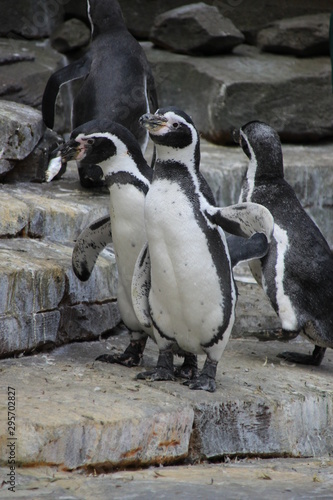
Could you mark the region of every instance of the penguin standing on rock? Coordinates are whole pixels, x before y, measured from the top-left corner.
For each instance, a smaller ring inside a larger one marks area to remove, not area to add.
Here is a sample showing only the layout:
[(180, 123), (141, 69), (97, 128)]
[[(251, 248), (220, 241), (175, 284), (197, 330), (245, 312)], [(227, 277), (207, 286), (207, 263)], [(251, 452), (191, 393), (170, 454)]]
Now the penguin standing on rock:
[[(157, 97), (154, 81), (150, 67), (142, 47), (128, 31), (125, 24), (119, 4), (117, 0), (87, 0), (88, 16), (91, 23), (91, 43), (88, 51), (82, 58), (57, 71), (49, 78), (43, 95), (42, 108), (43, 119), (47, 127), (53, 128), (55, 103), (61, 85), (73, 80), (84, 78), (83, 83), (74, 98), (72, 113), (72, 127), (75, 128), (91, 120), (105, 118), (120, 123), (131, 131), (139, 143), (143, 154), (148, 141), (148, 133), (139, 126), (139, 118), (143, 113), (156, 111), (157, 105)], [(85, 188), (103, 185), (101, 169), (89, 164), (87, 160), (81, 160), (78, 164), (79, 174), (81, 183)], [(65, 168), (63, 163), (61, 171), (63, 173)]]
[(250, 264), (253, 275), (264, 290), (281, 321), (283, 331), (291, 338), (301, 334), (316, 346), (311, 355), (290, 352), (281, 353), (279, 357), (298, 363), (313, 365), (320, 365), (327, 347), (333, 348), (333, 255), (321, 232), (302, 207), (297, 198), (294, 191), (284, 178), (282, 149), (279, 137), (275, 130), (266, 124), (255, 120), (247, 124), (234, 133), (235, 140), (239, 142), (244, 152), (250, 160), (241, 193), (241, 202), (249, 201), (258, 203), (269, 209), (275, 220), (273, 236), (267, 256)]
[(200, 155), (200, 146), (198, 133), (190, 117), (181, 110), (172, 107), (158, 110), (155, 115), (147, 114), (141, 117), (141, 123), (148, 130), (155, 145), (157, 154), (152, 183), (145, 200), (145, 221), (148, 243), (139, 256), (133, 278), (132, 289), (133, 304), (138, 317), (142, 323), (153, 327), (154, 335), (160, 351), (156, 368), (138, 375), (138, 379), (159, 380), (173, 380), (173, 344), (177, 343), (182, 350), (195, 354), (207, 354), (205, 364), (199, 376), (188, 384), (191, 389), (200, 389), (214, 392), (216, 387), (215, 381), (217, 364), (228, 341), (235, 318), (236, 292), (224, 230), (239, 236), (248, 237), (260, 230), (269, 238), (273, 228), (273, 218), (267, 209), (255, 204), (241, 204), (221, 209), (212, 205), (203, 192), (205, 183), (199, 171)]
[[(110, 194), (110, 217), (103, 217), (92, 224), (81, 233), (74, 247), (72, 259), (73, 269), (77, 277), (82, 281), (88, 281), (98, 255), (109, 242), (113, 242), (118, 272), (118, 283), (117, 298), (120, 312), (124, 323), (131, 332), (131, 341), (125, 352), (118, 356), (105, 354), (97, 358), (97, 360), (111, 363), (117, 363), (127, 366), (135, 366), (140, 363), (148, 336), (154, 339), (153, 328), (141, 325), (134, 312), (131, 295), (131, 284), (135, 263), (142, 247), (146, 242), (146, 236), (144, 220), (144, 205), (145, 197), (149, 189), (153, 171), (146, 163), (138, 143), (132, 134), (120, 124), (107, 120), (93, 120), (74, 129), (69, 141), (56, 150), (63, 161), (87, 159), (92, 165), (99, 165), (103, 172)], [(179, 377), (191, 377), (196, 371), (196, 357), (186, 353), (183, 366), (179, 370)]]

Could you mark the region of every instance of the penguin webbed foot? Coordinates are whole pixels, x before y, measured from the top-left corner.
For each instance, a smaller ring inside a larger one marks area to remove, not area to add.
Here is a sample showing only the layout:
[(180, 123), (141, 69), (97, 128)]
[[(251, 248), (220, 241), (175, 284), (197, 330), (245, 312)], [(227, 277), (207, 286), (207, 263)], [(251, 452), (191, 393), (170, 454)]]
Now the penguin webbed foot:
[(198, 377), (192, 380), (188, 380), (183, 383), (183, 385), (187, 385), (191, 390), (204, 390), (208, 392), (216, 392), (216, 381), (215, 381), (217, 366), (217, 362), (211, 360), (207, 358), (204, 366), (201, 372)]
[(116, 355), (104, 354), (97, 357), (95, 361), (99, 361), (114, 364), (120, 364), (127, 367), (131, 367), (138, 366), (142, 360), (143, 354), (144, 349), (147, 341), (147, 337), (140, 339), (136, 340), (132, 340), (128, 346), (122, 354)]
[(174, 374), (173, 361), (173, 354), (172, 349), (168, 349), (160, 352), (156, 367), (152, 370), (140, 373), (135, 378), (141, 380), (156, 381), (175, 381), (176, 379)]
[(295, 352), (283, 352), (278, 354), (277, 357), (285, 360), (289, 362), (313, 366), (319, 366), (321, 363), (324, 357), (326, 349), (325, 347), (315, 346), (313, 353), (309, 355)]
[(197, 356), (192, 354), (185, 354), (185, 358), (183, 363), (181, 366), (175, 367), (174, 371), (174, 375), (178, 378), (184, 378), (188, 380), (196, 379), (198, 375), (198, 373)]

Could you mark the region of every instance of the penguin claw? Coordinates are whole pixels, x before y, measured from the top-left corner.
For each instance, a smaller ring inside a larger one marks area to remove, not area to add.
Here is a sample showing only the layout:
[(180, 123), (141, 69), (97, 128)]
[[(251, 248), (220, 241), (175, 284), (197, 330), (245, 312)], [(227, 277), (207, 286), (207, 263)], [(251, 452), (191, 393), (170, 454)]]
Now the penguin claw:
[(176, 378), (171, 371), (164, 368), (154, 368), (156, 369), (144, 372), (138, 374), (135, 378), (140, 380), (157, 381), (174, 381), (177, 379)]
[(196, 379), (192, 380), (188, 380), (183, 383), (183, 385), (185, 385), (189, 387), (189, 389), (194, 390), (204, 390), (210, 392), (215, 392), (216, 390), (216, 384), (215, 379), (213, 379), (205, 374), (201, 374)]

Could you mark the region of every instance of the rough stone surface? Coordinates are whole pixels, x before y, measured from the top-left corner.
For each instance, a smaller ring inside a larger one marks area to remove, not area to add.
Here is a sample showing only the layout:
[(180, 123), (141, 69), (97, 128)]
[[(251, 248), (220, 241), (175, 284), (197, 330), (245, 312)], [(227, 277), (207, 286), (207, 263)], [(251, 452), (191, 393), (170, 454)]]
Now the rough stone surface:
[[(71, 265), (72, 247), (44, 241), (33, 240), (25, 238), (0, 239), (0, 285), (0, 355), (3, 356), (24, 351), (30, 351), (46, 344), (58, 345), (69, 341), (95, 338), (111, 329), (119, 322), (120, 318), (115, 295), (117, 275), (113, 256), (105, 254), (100, 258), (93, 277), (88, 286), (75, 278)], [(95, 303), (102, 304), (98, 308)], [(85, 327), (88, 323), (90, 328)]]
[[(19, 40), (7, 38), (5, 39), (0, 39), (0, 76), (0, 98), (8, 101), (12, 101), (28, 105), (41, 110), (42, 97), (48, 78), (58, 69), (66, 64), (66, 58), (51, 48), (48, 41), (39, 41)], [(68, 85), (64, 85), (60, 92), (57, 101), (56, 123), (54, 128), (60, 132), (68, 132), (70, 129), (70, 89)]]
[[(330, 499), (333, 486), (332, 468), (333, 462), (330, 457), (295, 459), (239, 459), (225, 463), (156, 467), (140, 470), (121, 471), (110, 473), (95, 474), (91, 472), (87, 474), (82, 471), (63, 471), (56, 467), (21, 468), (17, 470), (15, 498), (30, 498), (33, 490), (33, 499), (43, 498), (49, 500), (69, 498), (73, 500), (94, 500), (98, 498), (111, 498), (115, 500), (144, 500), (150, 498), (181, 498), (187, 500), (226, 498), (240, 498), (250, 500), (261, 498), (276, 500), (301, 498), (305, 500), (316, 498)], [(3, 485), (2, 498), (8, 500), (13, 498), (13, 493), (5, 490), (10, 485)], [(9, 470), (3, 467), (0, 471), (1, 477), (5, 477)]]
[(2, 159), (11, 160), (18, 160), (23, 159), (30, 154), (42, 136), (44, 127), (42, 119), (41, 113), (29, 106), (12, 102), (2, 100), (0, 103), (0, 146)]
[(230, 19), (224, 18), (216, 7), (199, 2), (168, 11), (156, 18), (150, 33), (150, 39), (155, 45), (175, 52), (187, 54), (202, 54), (207, 55), (225, 53), (229, 52), (237, 45), (244, 41), (244, 37), (240, 31), (234, 26)]
[(78, 19), (73, 18), (68, 20), (57, 28), (52, 34), (51, 39), (51, 44), (54, 49), (64, 54), (80, 48), (85, 46), (89, 43), (90, 39), (90, 30), (87, 25)]
[(158, 93), (160, 106), (176, 105), (189, 112), (201, 133), (208, 139), (214, 142), (223, 144), (232, 142), (231, 131), (249, 121), (257, 119), (267, 122), (278, 131), (283, 141), (292, 142), (306, 142), (333, 136), (333, 105), (331, 85), (331, 66), (329, 57), (305, 59), (262, 53), (253, 47), (242, 45), (234, 49), (233, 54), (228, 56), (194, 57), (153, 49), (149, 44), (145, 44), (147, 57), (152, 66)]
[(50, 0), (18, 0), (14, 2), (8, 2), (5, 0), (0, 0), (1, 21), (0, 36), (9, 37), (22, 37), (30, 39), (37, 39), (49, 36), (57, 24), (62, 20), (64, 12), (63, 5), (67, 2)]
[[(275, 355), (283, 349), (281, 343), (231, 339), (218, 367), (216, 392), (192, 391), (179, 380), (175, 382), (142, 382), (135, 379), (136, 374), (155, 365), (157, 358), (157, 348), (152, 342), (148, 342), (141, 367), (130, 368), (93, 361), (97, 356), (106, 352), (121, 352), (128, 343), (128, 334), (124, 333), (99, 342), (88, 342), (68, 345), (54, 350), (50, 353), (1, 361), (2, 401), (6, 401), (7, 386), (15, 387), (17, 403), (17, 463), (24, 466), (54, 464), (71, 469), (81, 467), (111, 467), (173, 463), (186, 457), (192, 460), (251, 454), (258, 456), (325, 456), (333, 453), (333, 395), (332, 391), (333, 371), (332, 351), (328, 350), (321, 367), (303, 367), (281, 362)], [(2, 466), (6, 461), (7, 428), (6, 421), (7, 409), (4, 403), (0, 408), (0, 454)], [(293, 343), (292, 348), (305, 352), (312, 347), (304, 341)], [(200, 356), (200, 367), (204, 362)]]
[(329, 55), (329, 25), (330, 15), (328, 11), (327, 13), (323, 14), (312, 15), (280, 20), (273, 23), (259, 32), (257, 38), (257, 45), (264, 51), (282, 54), (292, 54), (305, 57), (317, 55)]
[[(158, 388), (145, 388), (122, 373), (122, 366), (110, 371), (110, 366), (99, 363), (95, 366), (92, 362), (96, 353), (93, 349), (95, 344), (79, 344), (79, 350), (67, 349), (56, 350), (51, 356), (40, 356), (3, 362), (3, 382), (12, 386), (16, 384), (17, 396), (21, 406), (17, 411), (17, 418), (20, 423), (17, 427), (18, 452), (17, 461), (20, 465), (37, 464), (58, 464), (69, 469), (92, 465), (131, 465), (157, 463), (166, 463), (185, 457), (188, 452), (189, 441), (193, 422), (193, 410), (187, 403), (180, 405), (178, 399), (166, 393), (161, 400)], [(6, 457), (6, 443), (3, 439), (4, 435), (3, 420), (1, 424), (0, 455)], [(45, 377), (48, 381), (49, 387), (45, 387)]]
[[(248, 40), (253, 42), (258, 31), (263, 28), (269, 23), (284, 18), (288, 18), (308, 14), (308, 15), (323, 12), (331, 12), (332, 8), (331, 0), (323, 0), (320, 2), (313, 2), (313, 0), (294, 0), (291, 2), (279, 2), (275, 0), (269, 0), (264, 2), (261, 0), (249, 0), (245, 2), (244, 0), (206, 0), (205, 3), (218, 7), (221, 14), (231, 19), (237, 28), (245, 34)], [(150, 28), (157, 16), (165, 11), (193, 3), (193, 0), (168, 0), (168, 2), (157, 1), (119, 0), (122, 9), (128, 26), (131, 31), (138, 36), (144, 39), (148, 38)], [(76, 13), (77, 3), (72, 0), (65, 8), (69, 8), (72, 14)], [(83, 0), (81, 0), (82, 3), (81, 12), (83, 12)]]

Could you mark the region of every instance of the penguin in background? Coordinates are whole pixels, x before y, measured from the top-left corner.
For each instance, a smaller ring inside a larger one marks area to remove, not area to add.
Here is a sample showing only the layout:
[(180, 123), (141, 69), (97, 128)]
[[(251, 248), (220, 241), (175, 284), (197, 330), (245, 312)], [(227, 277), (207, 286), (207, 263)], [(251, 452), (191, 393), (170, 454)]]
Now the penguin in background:
[[(82, 58), (57, 71), (49, 78), (43, 95), (42, 106), (42, 114), (45, 125), (52, 129), (54, 124), (55, 103), (60, 88), (63, 84), (78, 79), (83, 79), (82, 83), (73, 100), (72, 115), (72, 130), (91, 120), (106, 118), (121, 124), (130, 130), (139, 143), (144, 154), (148, 140), (148, 133), (139, 126), (139, 118), (143, 113), (156, 111), (157, 105), (157, 95), (153, 76), (143, 49), (134, 37), (127, 30), (119, 4), (117, 0), (87, 0), (87, 7), (88, 15), (91, 25), (91, 42), (88, 50)], [(101, 169), (89, 164), (87, 160), (81, 160), (78, 164), (78, 169), (81, 185), (87, 188), (100, 186), (104, 185)], [(63, 174), (66, 169), (66, 161), (54, 166), (59, 176)], [(57, 163), (60, 159), (52, 159)]]
[(257, 204), (247, 203), (224, 208), (219, 208), (212, 205), (205, 194), (205, 181), (199, 171), (200, 157), (200, 142), (198, 133), (190, 117), (181, 110), (174, 107), (160, 109), (154, 114), (147, 114), (141, 117), (141, 124), (148, 130), (157, 150), (152, 183), (146, 197), (144, 211), (147, 241), (137, 261), (132, 282), (132, 293), (133, 305), (141, 324), (152, 327), (159, 350), (159, 355), (156, 367), (152, 370), (140, 373), (136, 378), (153, 381), (158, 380), (174, 380), (173, 361), (173, 347), (175, 343), (184, 351), (194, 354), (206, 354), (206, 361), (200, 374), (188, 383), (190, 389), (214, 392), (217, 365), (229, 339), (234, 321), (237, 291), (232, 272), (232, 265), (224, 231), (244, 237), (249, 237), (260, 231), (267, 244), (273, 229), (273, 218), (267, 209)]
[(234, 139), (239, 143), (249, 160), (248, 168), (242, 186), (240, 201), (258, 203), (269, 209), (274, 218), (274, 231), (268, 253), (261, 259), (250, 263), (251, 270), (258, 283), (262, 286), (281, 322), (283, 332), (292, 338), (300, 334), (315, 345), (313, 352), (309, 355), (291, 352), (282, 353), (278, 356), (292, 362), (319, 366), (328, 347), (333, 348), (333, 256), (330, 248), (317, 226), (307, 214), (298, 200), (294, 191), (284, 178), (283, 159), (281, 143), (277, 132), (265, 123), (254, 121), (246, 124), (238, 131), (234, 131)]

